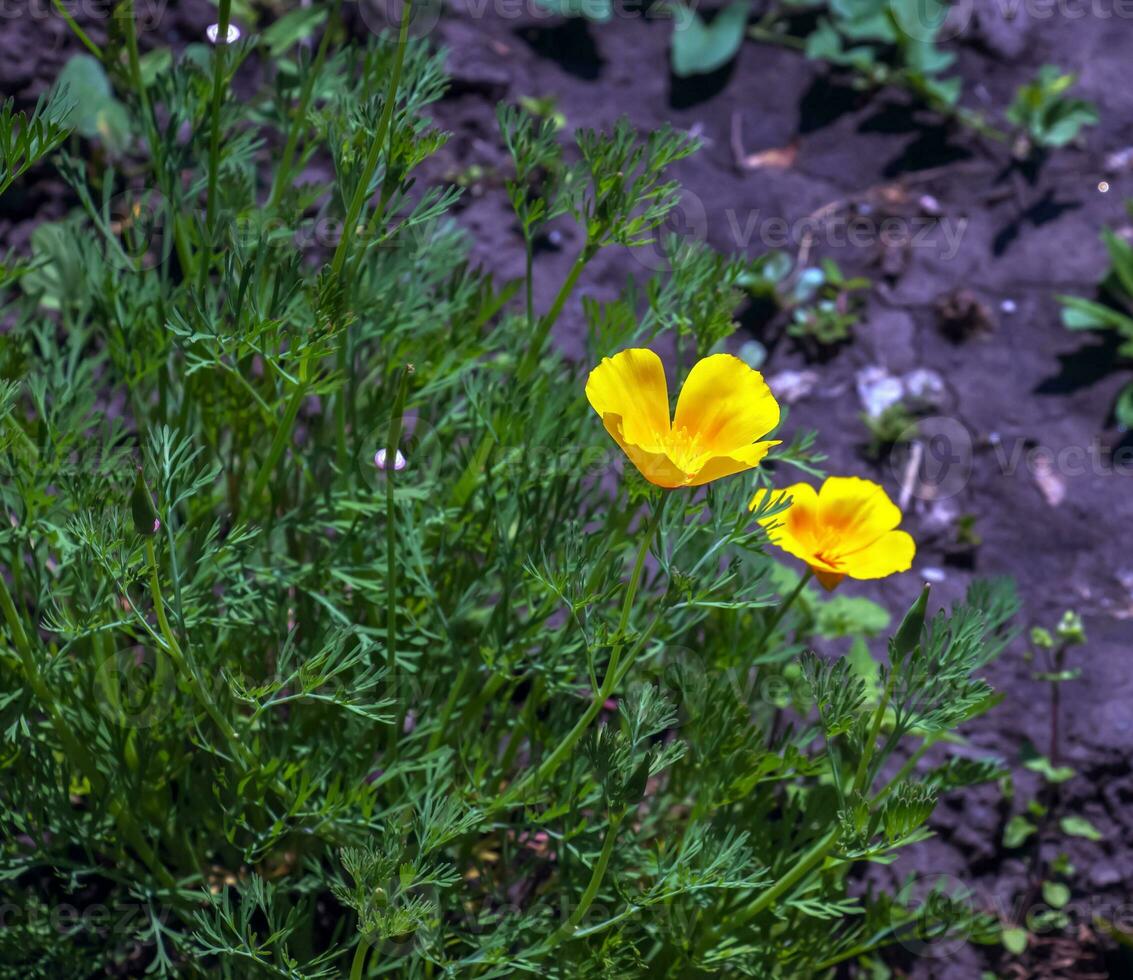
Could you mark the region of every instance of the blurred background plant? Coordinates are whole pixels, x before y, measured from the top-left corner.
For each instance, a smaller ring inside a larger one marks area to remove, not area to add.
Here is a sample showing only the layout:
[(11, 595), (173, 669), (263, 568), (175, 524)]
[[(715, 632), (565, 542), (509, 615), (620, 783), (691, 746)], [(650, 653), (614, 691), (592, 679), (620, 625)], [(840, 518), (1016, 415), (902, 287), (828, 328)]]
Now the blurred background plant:
[[(1116, 356), (1126, 359), (1133, 358), (1133, 245), (1107, 227), (1102, 234), (1110, 259), (1110, 267), (1098, 285), (1098, 300), (1068, 295), (1058, 297), (1062, 305), (1062, 322), (1068, 329), (1076, 331), (1098, 331), (1112, 335), (1116, 345)], [(1113, 413), (1118, 423), (1127, 429), (1133, 428), (1133, 380), (1122, 388), (1114, 402)], [(1125, 208), (1133, 216), (1133, 202), (1128, 202)]]

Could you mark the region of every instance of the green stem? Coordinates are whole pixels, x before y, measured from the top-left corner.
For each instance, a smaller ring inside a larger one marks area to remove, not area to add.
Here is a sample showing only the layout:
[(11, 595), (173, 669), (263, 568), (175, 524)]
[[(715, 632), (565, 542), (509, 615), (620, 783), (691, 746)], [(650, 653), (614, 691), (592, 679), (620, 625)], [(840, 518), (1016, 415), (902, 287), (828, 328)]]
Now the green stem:
[(358, 945), (353, 960), (349, 976), (349, 980), (360, 980), (363, 976), (365, 962), (370, 949), (370, 944), (366, 937), (360, 935)]
[(194, 696), (226, 739), (230, 750), (234, 753), (247, 771), (253, 771), (256, 763), (248, 753), (236, 732), (205, 689), (195, 669), (188, 661), (167, 619), (157, 566), (156, 555), (152, 537), (146, 537), (145, 542), (146, 553), (150, 571), (151, 596), (162, 637), (165, 641), (167, 651), (177, 670), (189, 684)]
[[(300, 408), (308, 390), (307, 381), (307, 360), (305, 354), (300, 364), (299, 378), (291, 397), (286, 407), (284, 416), (275, 433), (267, 455), (257, 475), (250, 492), (245, 502), (246, 506), (253, 506), (262, 495), (280, 457), (289, 441)], [(238, 516), (234, 514), (233, 521)]]
[[(619, 662), (631, 611), (641, 578), (646, 556), (661, 520), (667, 493), (660, 498), (642, 538), (628, 586), (610, 658), (601, 688), (595, 693), (587, 709), (564, 739), (539, 767), (514, 784), (497, 802), (497, 807), (505, 806), (523, 793), (529, 784), (542, 782), (551, 776), (563, 762), (600, 712), (605, 702), (611, 695), (619, 678)], [(641, 648), (639, 643), (634, 649)]]
[(56, 10), (68, 25), (79, 40), (99, 61), (103, 61), (103, 53), (100, 47), (94, 42), (90, 38), (74, 19), (61, 0), (53, 0)]
[[(54, 696), (40, 673), (28, 638), (3, 575), (0, 573), (0, 608), (10, 629), (20, 657), (25, 679), (45, 711), (71, 765), (87, 779), (94, 791), (105, 787), (106, 783), (87, 749), (76, 737), (60, 712)], [(165, 887), (176, 887), (174, 879), (160, 862), (133, 819), (129, 810), (112, 792), (109, 808), (125, 838), (139, 855), (145, 865)]]
[(209, 236), (207, 255), (211, 252), (212, 238), (215, 216), (215, 203), (219, 164), (221, 127), (220, 118), (223, 99), (231, 9), (231, 0), (219, 0), (218, 11), (217, 38), (215, 43), (213, 85), (211, 109), (211, 122), (205, 226)]
[(855, 776), (853, 787), (855, 791), (861, 792), (864, 788), (869, 767), (880, 731), (892, 694), (893, 686), (896, 674), (895, 670), (890, 670), (886, 685), (881, 699), (876, 709), (870, 731), (863, 746)]
[[(405, 0), (395, 55), (385, 102), (366, 162), (352, 196), (344, 221), (343, 232), (332, 258), (331, 271), (335, 278), (341, 277), (357, 232), (358, 222), (369, 192), (369, 187), (375, 173), (391, 125), (407, 47), (412, 5), (412, 0)], [(346, 432), (346, 382), (336, 398), (335, 412), (337, 461), (340, 468), (345, 467), (347, 455)], [(345, 378), (347, 366), (347, 355), (350, 345), (349, 327), (344, 327), (337, 358), (339, 371)]]
[[(587, 263), (597, 254), (598, 249), (588, 243), (580, 252), (546, 315), (541, 318), (527, 349), (516, 370), (516, 381), (523, 382), (529, 379), (537, 366), (547, 337), (566, 303)], [(475, 488), (480, 470), (485, 464), (495, 442), (495, 433), (500, 419), (496, 418), (493, 422), (493, 427), (486, 431), (461, 476), (454, 485), (451, 499), (455, 506), (462, 507), (468, 500)], [(528, 318), (533, 323), (533, 309), (529, 306)]]
[(548, 311), (540, 320), (523, 359), (517, 370), (517, 380), (521, 382), (526, 381), (537, 367), (548, 337), (586, 266), (597, 252), (596, 248), (587, 242), (580, 251)]
[(533, 244), (529, 232), (525, 236), (525, 305), (528, 329), (533, 332), (535, 325), (533, 274)]
[(792, 889), (823, 861), (838, 839), (840, 831), (838, 827), (834, 827), (812, 845), (810, 849), (802, 855), (788, 873), (778, 880), (776, 884), (760, 895), (758, 899), (732, 919), (729, 925), (744, 923), (759, 915)]
[(386, 579), (386, 657), (395, 699), (398, 703), (398, 724), (390, 733), (390, 749), (392, 754), (403, 729), (407, 707), (401, 697), (398, 668), (396, 658), (397, 592), (397, 560), (394, 485), (398, 449), (402, 430), (402, 419), (411, 369), (407, 366), (401, 373), (388, 429), (385, 450), (384, 477), (385, 481), (387, 574)]
[(585, 916), (596, 897), (606, 874), (620, 827), (625, 816), (624, 811), (611, 817), (600, 855), (592, 871), (590, 879), (578, 904), (566, 922), (539, 947), (531, 955), (542, 955), (553, 949), (563, 941), (569, 939)]
[(472, 660), (466, 657), (456, 679), (451, 688), (440, 718), (438, 726), (430, 737), (427, 752), (432, 753), (439, 747), (464, 687), (471, 669)]
[(13, 637), (26, 680), (46, 712), (73, 766), (91, 781), (93, 787), (101, 785), (102, 781), (92, 758), (86, 748), (76, 738), (60, 713), (54, 697), (43, 678), (37, 664), (28, 638), (3, 575), (0, 573), (0, 606)]
[(914, 752), (898, 771), (877, 794), (871, 802), (871, 808), (875, 809), (881, 803), (885, 800), (895, 787), (912, 773), (922, 758), (935, 743), (935, 738), (930, 736), (926, 738), (918, 749)]
[[(162, 144), (146, 86), (142, 77), (133, 0), (129, 0), (125, 13), (127, 55), (131, 80), (138, 97), (155, 170), (155, 177), (159, 187), (163, 185), (166, 169), (164, 165)], [(169, 189), (164, 192), (170, 204), (174, 243), (184, 276), (189, 274), (191, 257), (177, 210), (173, 205), (174, 196)]]
[(386, 100), (364, 168), (349, 205), (343, 227), (343, 233), (332, 259), (331, 267), (333, 275), (339, 275), (342, 271), (355, 235), (358, 220), (367, 198), (370, 183), (374, 175), (391, 121), (404, 62), (404, 56), (408, 41), (408, 34), (413, 0), (406, 0), (402, 13), (398, 42)]
[(300, 97), (293, 117), (289, 126), (287, 140), (274, 178), (272, 190), (267, 206), (269, 212), (278, 206), (289, 177), (301, 134), (307, 127), (307, 115), (315, 84), (322, 71), (332, 34), (337, 23), (342, 0), (335, 0), (316, 53), (300, 92)]

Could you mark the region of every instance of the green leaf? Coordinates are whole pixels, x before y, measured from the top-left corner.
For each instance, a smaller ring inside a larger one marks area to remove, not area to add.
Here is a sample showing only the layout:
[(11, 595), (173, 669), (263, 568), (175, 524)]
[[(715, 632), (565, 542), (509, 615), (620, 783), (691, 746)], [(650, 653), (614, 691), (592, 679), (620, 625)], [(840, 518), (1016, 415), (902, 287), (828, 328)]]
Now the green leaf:
[(276, 58), (283, 54), (299, 41), (312, 35), (317, 28), (325, 21), (327, 14), (327, 7), (313, 5), (309, 7), (300, 7), (288, 13), (262, 32), (261, 40), (268, 48), (271, 57)]
[(1120, 392), (1114, 405), (1114, 414), (1118, 423), (1127, 429), (1133, 429), (1133, 382), (1129, 382)]
[(830, 22), (824, 19), (819, 21), (818, 25), (807, 37), (805, 49), (806, 56), (811, 59), (837, 62), (842, 58), (843, 50), (841, 37)]
[(890, 622), (890, 615), (886, 609), (866, 598), (838, 595), (828, 601), (820, 604), (817, 609), (816, 618), (816, 630), (822, 637), (836, 638), (849, 635), (877, 635), (886, 629)]
[(23, 277), (21, 285), (26, 294), (36, 298), (44, 308), (57, 310), (61, 308), (65, 299), (79, 291), (84, 274), (81, 261), (72, 246), (74, 231), (69, 225), (59, 222), (44, 222), (36, 228), (31, 237), (31, 247), (34, 260), (31, 268)]
[(1057, 882), (1043, 882), (1042, 887), (1042, 892), (1044, 899), (1052, 908), (1059, 909), (1063, 908), (1070, 900), (1070, 890), (1068, 886), (1063, 883)]
[(1087, 839), (1095, 842), (1103, 840), (1103, 835), (1093, 825), (1090, 821), (1083, 817), (1074, 815), (1061, 817), (1059, 822), (1061, 830), (1068, 835)]
[(1022, 954), (1026, 950), (1028, 943), (1028, 935), (1025, 929), (1017, 927), (1003, 928), (1002, 937), (1002, 942), (1005, 949), (1012, 954), (1017, 956)]
[(118, 153), (125, 149), (130, 139), (129, 117), (124, 106), (115, 99), (109, 79), (98, 60), (88, 54), (75, 54), (68, 61), (55, 81), (54, 92), (66, 91), (67, 100), (74, 106), (68, 119), (80, 134), (88, 138), (99, 138), (111, 153)]
[(936, 75), (952, 65), (955, 60), (955, 55), (938, 47), (930, 40), (915, 39), (909, 42), (903, 48), (909, 68), (926, 76)]
[(1072, 330), (1089, 330), (1109, 328), (1117, 330), (1125, 335), (1133, 337), (1133, 319), (1109, 306), (1079, 297), (1064, 295), (1058, 297), (1059, 302), (1063, 304), (1062, 321), (1064, 326)]
[(140, 56), (139, 63), (143, 83), (147, 88), (153, 85), (157, 78), (171, 69), (173, 58), (172, 49), (168, 47), (162, 47), (150, 51)]
[(852, 40), (878, 41), (889, 44), (896, 44), (900, 37), (897, 27), (889, 12), (889, 4), (884, 0), (831, 0), (830, 9), (835, 16), (838, 29), (846, 37)]
[(1012, 849), (1019, 847), (1035, 832), (1036, 828), (1027, 818), (1021, 815), (1013, 815), (1005, 826), (1003, 841), (1005, 847)]
[(1067, 781), (1075, 776), (1076, 772), (1073, 768), (1066, 766), (1053, 766), (1048, 758), (1040, 754), (1033, 754), (1028, 757), (1024, 757), (1024, 765), (1027, 769), (1040, 774), (1049, 782), (1058, 784)]
[(1125, 241), (1108, 228), (1103, 228), (1102, 237), (1110, 257), (1113, 271), (1127, 295), (1133, 296), (1133, 248)]
[(1087, 102), (1075, 100), (1058, 105), (1048, 120), (1043, 141), (1049, 147), (1062, 147), (1074, 140), (1083, 127), (1097, 124), (1099, 117), (1096, 107)]
[(859, 636), (854, 641), (846, 658), (852, 670), (863, 682), (867, 698), (871, 702), (876, 700), (880, 692), (880, 665), (873, 657), (867, 643)]
[(676, 25), (672, 37), (671, 60), (673, 73), (680, 77), (712, 72), (722, 67), (734, 58), (744, 39), (750, 7), (748, 0), (737, 0), (715, 16), (710, 24), (706, 24), (696, 12), (692, 11)]

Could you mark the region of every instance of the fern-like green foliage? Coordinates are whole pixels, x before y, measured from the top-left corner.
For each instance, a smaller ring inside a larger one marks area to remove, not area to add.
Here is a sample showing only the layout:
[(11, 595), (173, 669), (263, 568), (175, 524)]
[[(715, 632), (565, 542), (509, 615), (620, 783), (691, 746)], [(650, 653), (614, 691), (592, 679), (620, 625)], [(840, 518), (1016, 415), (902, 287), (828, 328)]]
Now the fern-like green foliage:
[[(117, 171), (88, 143), (75, 142), (54, 161), (77, 192), (74, 212), (37, 230), (29, 255), (9, 266), (0, 357), (0, 804), (0, 976), (438, 977), (821, 976), (894, 943), (927, 942), (941, 929), (981, 938), (980, 911), (948, 896), (886, 895), (851, 886), (861, 861), (894, 861), (903, 845), (922, 839), (937, 798), (998, 774), (997, 764), (918, 754), (995, 700), (980, 671), (1002, 647), (1013, 600), (1004, 584), (981, 586), (949, 614), (915, 606), (885, 655), (885, 610), (801, 590), (769, 553), (758, 519), (775, 515), (782, 501), (746, 510), (760, 472), (665, 498), (630, 472), (583, 398), (585, 369), (551, 353), (550, 335), (595, 254), (610, 245), (649, 247), (680, 196), (670, 168), (695, 148), (681, 133), (583, 130), (567, 153), (554, 129), (511, 108), (501, 111), (501, 140), (515, 159), (507, 188), (528, 260), (523, 281), (500, 283), (476, 269), (453, 206), (458, 192), (423, 177), (445, 138), (427, 116), (444, 86), (441, 56), (418, 41), (298, 51), (296, 22), (224, 53), (189, 51), (137, 88), (126, 58), (112, 73), (133, 132), (150, 134), (144, 176)], [(609, 303), (587, 303), (591, 359), (655, 337), (676, 339), (682, 371), (730, 335), (748, 264), (670, 239), (664, 269)], [(579, 221), (584, 245), (553, 300), (537, 309), (531, 284), (534, 235), (566, 214)], [(13, 175), (58, 144), (64, 130), (8, 115)], [(816, 473), (815, 435), (785, 428), (775, 463)], [(268, 90), (237, 99), (225, 80), (251, 58)], [(627, 602), (626, 571), (639, 554), (636, 600)]]

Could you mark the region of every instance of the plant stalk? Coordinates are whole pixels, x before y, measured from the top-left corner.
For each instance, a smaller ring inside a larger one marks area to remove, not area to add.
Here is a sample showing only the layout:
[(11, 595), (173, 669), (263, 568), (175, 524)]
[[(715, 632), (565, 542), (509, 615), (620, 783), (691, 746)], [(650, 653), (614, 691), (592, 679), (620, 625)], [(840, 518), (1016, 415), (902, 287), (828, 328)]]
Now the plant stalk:
[(646, 556), (661, 520), (667, 495), (662, 495), (644, 532), (627, 589), (610, 658), (601, 688), (595, 693), (587, 709), (564, 739), (538, 767), (513, 785), (498, 801), (498, 806), (504, 806), (522, 794), (529, 784), (543, 782), (556, 771), (588, 729), (613, 691), (619, 676), (619, 662), (632, 607), (638, 590)]

